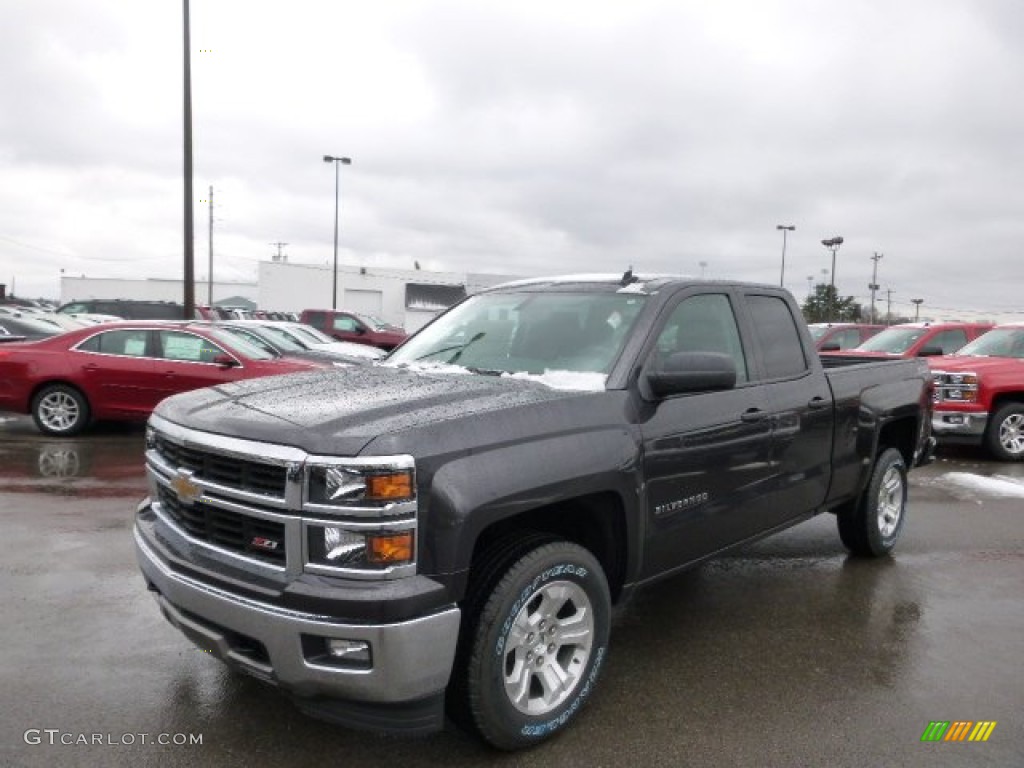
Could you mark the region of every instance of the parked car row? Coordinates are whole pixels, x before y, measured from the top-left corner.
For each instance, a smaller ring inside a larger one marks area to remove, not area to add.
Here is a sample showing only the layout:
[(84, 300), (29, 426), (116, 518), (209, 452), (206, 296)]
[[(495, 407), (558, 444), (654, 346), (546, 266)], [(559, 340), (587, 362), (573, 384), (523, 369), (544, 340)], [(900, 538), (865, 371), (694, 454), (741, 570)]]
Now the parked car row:
[(0, 410), (31, 414), (39, 430), (49, 435), (72, 435), (82, 431), (92, 420), (144, 420), (160, 400), (171, 394), (250, 378), (289, 373), (357, 362), (361, 358), (324, 355), (305, 360), (273, 351), (223, 327), (206, 322), (129, 321), (86, 327), (33, 342), (0, 344)]
[[(47, 312), (39, 308), (0, 304), (0, 376), (0, 409), (31, 414), (41, 430), (50, 434), (75, 434), (95, 419), (143, 419), (163, 395), (192, 388), (309, 367), (359, 364), (378, 359), (406, 338), (404, 331), (371, 316), (339, 310), (305, 310), (301, 321), (236, 319), (140, 325), (136, 320), (96, 326), (111, 319), (106, 315)], [(1024, 324), (935, 323), (923, 322), (886, 327), (849, 323), (811, 324), (811, 334), (827, 368), (869, 358), (927, 357), (935, 376), (935, 410), (933, 432), (941, 442), (978, 444), (1002, 460), (1024, 460)], [(114, 309), (98, 302), (74, 309)], [(135, 302), (163, 307), (165, 302)], [(159, 387), (152, 383), (152, 377), (162, 377)]]

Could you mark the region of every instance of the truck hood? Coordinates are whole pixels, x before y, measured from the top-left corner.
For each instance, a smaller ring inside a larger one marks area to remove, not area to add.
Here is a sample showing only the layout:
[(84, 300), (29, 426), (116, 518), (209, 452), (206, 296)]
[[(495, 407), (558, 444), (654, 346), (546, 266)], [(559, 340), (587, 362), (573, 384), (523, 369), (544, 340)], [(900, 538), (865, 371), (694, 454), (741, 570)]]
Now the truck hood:
[(928, 359), (929, 365), (932, 371), (968, 371), (983, 374), (988, 371), (1002, 371), (1013, 370), (1013, 366), (1021, 366), (1024, 362), (1015, 358), (966, 355), (948, 355)]
[(392, 445), (396, 436), (440, 423), (487, 413), (590, 396), (596, 393), (552, 389), (543, 384), (504, 377), (465, 374), (416, 372), (400, 369), (361, 366), (242, 381), (176, 395), (162, 401), (155, 412), (160, 417), (189, 428), (241, 438), (295, 446), (312, 453), (356, 455), (376, 437), (388, 436)]

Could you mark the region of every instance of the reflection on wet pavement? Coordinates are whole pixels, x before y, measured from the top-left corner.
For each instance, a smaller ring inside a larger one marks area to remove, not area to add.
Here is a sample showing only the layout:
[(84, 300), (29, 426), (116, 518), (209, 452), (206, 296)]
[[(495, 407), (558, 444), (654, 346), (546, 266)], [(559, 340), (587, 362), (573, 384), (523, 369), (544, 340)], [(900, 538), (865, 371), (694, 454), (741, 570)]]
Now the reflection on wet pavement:
[(140, 428), (129, 431), (123, 429), (112, 433), (101, 432), (80, 437), (57, 440), (40, 436), (9, 436), (0, 431), (0, 491), (6, 492), (74, 496), (108, 497), (134, 497), (144, 493), (146, 487), (143, 456), (144, 444), (143, 432)]

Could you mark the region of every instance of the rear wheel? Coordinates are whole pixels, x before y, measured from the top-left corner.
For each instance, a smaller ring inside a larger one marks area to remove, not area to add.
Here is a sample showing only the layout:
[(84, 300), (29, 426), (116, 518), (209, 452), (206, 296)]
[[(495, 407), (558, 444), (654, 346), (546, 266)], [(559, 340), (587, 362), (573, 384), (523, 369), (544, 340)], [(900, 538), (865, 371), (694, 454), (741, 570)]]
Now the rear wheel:
[(840, 508), (837, 512), (838, 531), (843, 544), (855, 555), (877, 557), (887, 554), (892, 550), (902, 531), (906, 515), (907, 489), (907, 470), (902, 454), (896, 449), (890, 448), (883, 451), (876, 460), (867, 487), (859, 499)]
[(609, 589), (602, 567), (588, 550), (564, 540), (538, 544), (524, 551), (511, 550), (498, 579), (478, 603), (482, 607), (467, 616), (467, 663), (462, 671), (469, 720), (484, 739), (497, 748), (511, 750), (536, 744), (567, 726), (592, 693), (606, 654), (610, 625), (611, 603)]
[(986, 441), (988, 449), (997, 458), (1004, 461), (1021, 461), (1024, 457), (1024, 404), (1014, 403), (1007, 403), (999, 408), (991, 418), (986, 434)]
[(90, 418), (90, 409), (86, 398), (76, 388), (63, 384), (53, 384), (45, 387), (37, 393), (32, 402), (32, 416), (37, 427), (46, 434), (67, 436), (79, 433), (86, 427)]

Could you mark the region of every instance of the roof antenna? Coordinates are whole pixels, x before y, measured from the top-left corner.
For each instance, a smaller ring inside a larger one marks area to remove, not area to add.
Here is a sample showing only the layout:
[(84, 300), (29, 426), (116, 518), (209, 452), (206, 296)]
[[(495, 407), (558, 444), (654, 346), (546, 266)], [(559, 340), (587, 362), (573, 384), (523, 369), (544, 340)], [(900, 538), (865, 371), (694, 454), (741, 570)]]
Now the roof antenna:
[(630, 285), (631, 283), (638, 282), (639, 278), (633, 274), (631, 264), (628, 269), (624, 273), (620, 281), (620, 285), (623, 287)]

